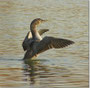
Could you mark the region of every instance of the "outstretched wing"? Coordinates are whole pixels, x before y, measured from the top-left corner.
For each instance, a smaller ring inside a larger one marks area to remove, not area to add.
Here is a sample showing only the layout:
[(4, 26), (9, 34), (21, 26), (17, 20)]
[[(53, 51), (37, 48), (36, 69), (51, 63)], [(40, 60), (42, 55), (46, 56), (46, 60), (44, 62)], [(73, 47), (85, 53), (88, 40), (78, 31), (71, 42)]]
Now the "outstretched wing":
[(40, 35), (41, 35), (46, 32), (50, 30), (48, 29), (41, 29), (38, 31)]
[(37, 47), (33, 50), (35, 51), (30, 52), (32, 51), (28, 50), (27, 51), (25, 54), (24, 59), (27, 59), (32, 58), (38, 55), (38, 54), (43, 52), (49, 49), (54, 48), (62, 48), (74, 43), (74, 42), (70, 40), (57, 38), (51, 37), (46, 37), (38, 43), (36, 43), (35, 47)]
[(39, 42), (41, 43), (38, 43), (36, 48), (37, 52), (37, 54), (41, 53), (49, 49), (54, 48), (62, 48), (74, 43), (74, 42), (70, 40), (57, 38), (51, 37), (45, 37), (44, 39)]

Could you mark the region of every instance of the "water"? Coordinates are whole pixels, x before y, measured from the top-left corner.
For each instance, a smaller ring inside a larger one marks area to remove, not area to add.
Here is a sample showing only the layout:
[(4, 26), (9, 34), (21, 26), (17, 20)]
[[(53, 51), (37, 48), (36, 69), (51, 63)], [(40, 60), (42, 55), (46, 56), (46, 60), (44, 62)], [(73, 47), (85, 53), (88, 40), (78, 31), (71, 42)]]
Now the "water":
[[(0, 0), (0, 88), (88, 88), (88, 0), (38, 0)], [(35, 61), (28, 61), (28, 63), (23, 61), (22, 59), (24, 55), (25, 52), (23, 50), (21, 45), (24, 38), (29, 30), (29, 26), (31, 21), (36, 18), (40, 17), (49, 21), (48, 22), (41, 24), (38, 28), (38, 29), (45, 28), (49, 29), (50, 31), (44, 34), (43, 37), (47, 35), (62, 38), (66, 38), (74, 41), (76, 43), (68, 47), (61, 49), (53, 49), (43, 53), (39, 56), (37, 57)]]

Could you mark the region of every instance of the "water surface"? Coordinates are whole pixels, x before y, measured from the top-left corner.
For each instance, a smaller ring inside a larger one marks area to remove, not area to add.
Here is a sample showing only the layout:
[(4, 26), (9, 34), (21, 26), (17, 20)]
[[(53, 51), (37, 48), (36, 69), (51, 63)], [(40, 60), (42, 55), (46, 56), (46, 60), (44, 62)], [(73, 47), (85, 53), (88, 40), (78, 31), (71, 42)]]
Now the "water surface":
[[(38, 0), (0, 0), (0, 88), (88, 88), (88, 0)], [(47, 36), (45, 35), (51, 36), (73, 40), (76, 43), (68, 47), (61, 49), (53, 49), (43, 53), (39, 56), (37, 57), (35, 61), (28, 61), (28, 63), (23, 61), (22, 59), (24, 55), (25, 52), (23, 50), (21, 45), (24, 38), (29, 30), (29, 26), (31, 21), (36, 18), (38, 18), (39, 17), (48, 20), (48, 22), (42, 24), (37, 28), (39, 29), (46, 28), (50, 30), (49, 32), (45, 33), (42, 37)]]

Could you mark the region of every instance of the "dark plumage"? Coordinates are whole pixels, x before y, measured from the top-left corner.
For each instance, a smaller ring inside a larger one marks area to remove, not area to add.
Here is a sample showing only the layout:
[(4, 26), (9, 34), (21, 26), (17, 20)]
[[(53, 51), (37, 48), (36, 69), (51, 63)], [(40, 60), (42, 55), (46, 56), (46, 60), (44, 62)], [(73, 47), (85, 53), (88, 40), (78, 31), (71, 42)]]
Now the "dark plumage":
[[(23, 50), (25, 51), (29, 49), (30, 49), (30, 45), (33, 41), (31, 32), (28, 32), (22, 44)], [(41, 29), (37, 32), (41, 35), (42, 35), (46, 32), (50, 30), (48, 29)]]
[(69, 45), (75, 43), (72, 41), (67, 39), (57, 38), (47, 36), (42, 39), (40, 35), (47, 31), (49, 31), (45, 29), (39, 32), (37, 31), (36, 26), (42, 22), (46, 20), (43, 20), (39, 18), (34, 20), (33, 20), (30, 27), (31, 33), (29, 32), (26, 37), (23, 43), (23, 46), (24, 50), (27, 50), (25, 54), (24, 59), (27, 59), (35, 57), (39, 54), (49, 49), (54, 48), (58, 48), (56, 49), (61, 48), (63, 48)]

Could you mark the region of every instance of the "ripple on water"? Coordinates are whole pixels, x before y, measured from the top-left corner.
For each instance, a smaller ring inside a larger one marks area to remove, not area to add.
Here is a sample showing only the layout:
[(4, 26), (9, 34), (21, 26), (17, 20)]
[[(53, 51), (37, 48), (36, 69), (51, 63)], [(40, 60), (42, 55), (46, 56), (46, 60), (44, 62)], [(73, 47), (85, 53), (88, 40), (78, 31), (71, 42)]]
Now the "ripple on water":
[[(29, 0), (0, 0), (0, 87), (3, 88), (88, 88), (88, 0), (44, 0), (46, 1), (40, 0), (35, 0), (37, 1)], [(46, 23), (41, 24), (38, 28), (39, 29), (45, 28), (49, 29), (49, 31), (43, 35), (43, 37), (48, 35), (51, 36), (73, 40), (75, 44), (65, 48), (57, 50), (53, 49), (43, 53), (39, 56), (38, 56), (36, 61), (28, 61), (28, 63), (24, 62), (22, 59), (25, 52), (23, 50), (21, 45), (23, 40), (29, 29), (30, 22), (37, 17), (39, 17), (43, 19), (48, 19), (48, 22)]]

